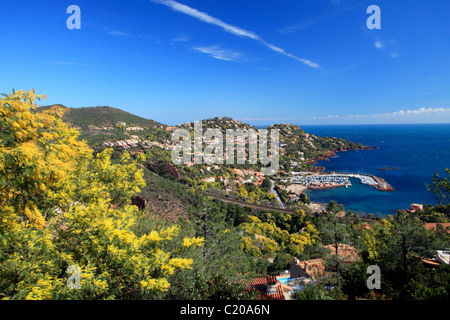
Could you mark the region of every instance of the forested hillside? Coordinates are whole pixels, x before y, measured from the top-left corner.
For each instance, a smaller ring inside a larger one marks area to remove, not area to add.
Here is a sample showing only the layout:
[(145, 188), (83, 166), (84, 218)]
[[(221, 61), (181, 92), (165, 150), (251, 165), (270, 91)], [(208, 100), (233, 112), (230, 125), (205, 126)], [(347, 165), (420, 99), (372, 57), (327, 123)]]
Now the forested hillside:
[[(269, 204), (276, 202), (270, 179), (254, 182), (261, 178), (256, 174), (240, 185), (238, 179), (228, 198), (263, 203), (265, 209), (224, 201), (208, 196), (208, 192), (222, 191), (220, 183), (237, 178), (243, 170), (231, 167), (187, 166), (181, 172), (170, 161), (170, 152), (164, 144), (128, 147), (108, 147), (101, 143), (96, 150), (80, 140), (79, 130), (67, 121), (67, 108), (56, 107), (37, 110), (36, 101), (40, 97), (33, 92), (17, 91), (0, 99), (0, 298), (8, 299), (261, 299), (261, 293), (249, 285), (253, 280), (270, 275), (277, 276), (296, 266), (304, 266), (303, 276), (290, 280), (289, 285), (303, 287), (302, 292), (286, 288), (278, 298), (303, 299), (406, 299), (421, 300), (449, 298), (450, 267), (436, 259), (437, 252), (445, 252), (450, 242), (449, 224), (448, 177), (435, 176), (429, 189), (439, 200), (440, 204), (413, 211), (400, 211), (383, 219), (372, 216), (360, 217), (331, 200), (322, 210), (315, 210), (305, 202), (281, 211), (271, 210)], [(326, 150), (365, 147), (334, 138), (321, 138), (308, 135), (297, 126), (278, 125), (283, 143), (296, 145), (306, 153), (311, 148), (321, 152)], [(381, 288), (369, 288), (367, 271), (371, 265), (381, 268)], [(228, 118), (204, 122), (224, 129), (243, 125)], [(223, 178), (218, 185), (203, 180), (210, 175)], [(131, 123), (116, 129), (133, 139), (126, 129)], [(101, 126), (86, 121), (87, 129), (84, 134), (92, 134), (90, 126)], [(132, 119), (111, 117), (111, 121), (124, 122)], [(73, 283), (67, 280), (71, 274), (79, 279)], [(146, 128), (139, 132), (151, 135)], [(169, 135), (165, 129), (156, 132)]]

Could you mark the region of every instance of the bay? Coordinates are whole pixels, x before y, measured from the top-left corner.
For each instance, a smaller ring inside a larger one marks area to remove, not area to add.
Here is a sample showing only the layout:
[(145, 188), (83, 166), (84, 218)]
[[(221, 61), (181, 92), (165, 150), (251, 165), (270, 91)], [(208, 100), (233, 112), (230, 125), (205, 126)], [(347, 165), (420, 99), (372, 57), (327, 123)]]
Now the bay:
[(450, 168), (450, 124), (400, 124), (396, 125), (305, 125), (301, 126), (306, 132), (319, 136), (338, 137), (379, 148), (375, 150), (363, 150), (338, 152), (334, 158), (318, 162), (317, 166), (323, 166), (327, 171), (373, 174), (384, 179), (396, 189), (392, 192), (386, 192), (378, 191), (374, 188), (360, 183), (358, 179), (351, 179), (352, 186), (348, 188), (339, 188), (323, 190), (308, 190), (307, 193), (311, 201), (325, 203), (334, 200), (344, 205), (346, 210), (351, 210), (355, 213), (372, 213), (378, 216), (384, 216), (395, 213), (398, 209), (406, 209), (413, 203), (436, 204), (434, 197), (427, 189), (425, 184), (431, 182), (435, 172), (445, 177), (445, 168)]

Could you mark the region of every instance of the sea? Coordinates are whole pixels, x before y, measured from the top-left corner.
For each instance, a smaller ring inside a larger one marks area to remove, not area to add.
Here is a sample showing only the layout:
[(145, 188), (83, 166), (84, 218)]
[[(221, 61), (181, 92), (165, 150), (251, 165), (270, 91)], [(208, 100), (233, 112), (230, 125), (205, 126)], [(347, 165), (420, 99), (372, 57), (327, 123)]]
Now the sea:
[(408, 209), (412, 203), (427, 204), (437, 204), (433, 194), (427, 190), (426, 184), (431, 184), (435, 172), (445, 177), (445, 168), (450, 168), (450, 124), (389, 124), (387, 125), (301, 125), (302, 129), (308, 133), (325, 137), (337, 137), (379, 148), (374, 150), (362, 150), (338, 152), (335, 157), (317, 163), (317, 165), (325, 167), (325, 171), (372, 174), (382, 178), (395, 188), (394, 192), (378, 191), (373, 187), (360, 183), (359, 179), (351, 179), (352, 186), (348, 188), (342, 187), (332, 189), (310, 190), (306, 192), (312, 202), (327, 203), (333, 199), (338, 203), (344, 205), (346, 211), (350, 210), (357, 214), (372, 214), (381, 217), (396, 213), (398, 209)]

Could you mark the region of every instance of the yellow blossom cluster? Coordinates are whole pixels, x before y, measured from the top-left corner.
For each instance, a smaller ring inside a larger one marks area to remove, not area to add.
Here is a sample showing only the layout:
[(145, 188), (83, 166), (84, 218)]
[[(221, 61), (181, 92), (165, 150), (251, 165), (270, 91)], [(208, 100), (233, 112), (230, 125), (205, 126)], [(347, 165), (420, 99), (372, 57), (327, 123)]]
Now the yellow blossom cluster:
[(284, 230), (279, 227), (272, 221), (263, 222), (257, 217), (253, 216), (249, 216), (249, 221), (241, 224), (245, 232), (241, 239), (241, 249), (253, 255), (258, 256), (265, 252), (279, 252), (286, 250), (294, 255), (298, 255), (303, 251), (305, 246), (315, 244), (318, 239), (318, 233), (313, 224), (306, 222), (306, 225), (301, 232), (291, 234), (286, 230)]
[[(203, 238), (184, 238), (178, 248), (168, 251), (164, 248), (179, 235), (179, 228), (174, 226), (151, 231), (139, 236), (132, 229), (142, 214), (136, 207), (129, 204), (131, 196), (137, 194), (145, 183), (137, 160), (125, 153), (119, 161), (112, 161), (112, 150), (107, 149), (94, 156), (92, 150), (83, 142), (77, 140), (79, 133), (63, 120), (64, 109), (59, 107), (38, 110), (35, 101), (41, 97), (30, 91), (18, 90), (0, 100), (0, 297), (14, 299), (142, 299), (170, 288), (168, 277), (179, 269), (190, 268), (194, 261), (181, 257), (187, 249), (202, 245)], [(72, 288), (68, 282), (72, 276), (79, 281), (79, 288)], [(76, 266), (79, 271), (71, 275), (67, 273), (71, 266)]]

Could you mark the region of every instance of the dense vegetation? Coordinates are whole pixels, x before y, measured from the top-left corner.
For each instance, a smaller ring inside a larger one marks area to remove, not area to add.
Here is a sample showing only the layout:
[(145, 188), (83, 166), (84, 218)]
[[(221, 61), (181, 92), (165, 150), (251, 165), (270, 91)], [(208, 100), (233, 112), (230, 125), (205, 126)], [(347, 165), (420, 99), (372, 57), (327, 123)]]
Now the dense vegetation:
[[(199, 193), (199, 189), (222, 192), (220, 184), (202, 182), (203, 174), (234, 178), (233, 166), (207, 170), (206, 166), (176, 168), (170, 164), (170, 151), (154, 147), (138, 154), (118, 148), (91, 148), (80, 140), (79, 131), (67, 123), (71, 109), (55, 107), (37, 110), (34, 92), (19, 91), (0, 99), (0, 296), (9, 299), (256, 299), (256, 294), (245, 285), (251, 278), (283, 272), (295, 258), (305, 260), (321, 258), (325, 261), (327, 272), (306, 286), (302, 292), (294, 295), (296, 299), (449, 299), (450, 269), (448, 265), (431, 266), (425, 262), (435, 256), (436, 251), (450, 247), (450, 234), (440, 226), (435, 230), (425, 229), (426, 222), (449, 222), (448, 179), (436, 176), (429, 188), (439, 200), (439, 205), (425, 205), (423, 210), (412, 212), (401, 211), (384, 219), (372, 217), (365, 219), (348, 212), (343, 216), (336, 214), (346, 210), (331, 200), (324, 213), (315, 213), (301, 203), (290, 213), (262, 210), (216, 200)], [(297, 126), (279, 125), (283, 141), (296, 147), (284, 147), (287, 155), (303, 150), (305, 157), (317, 157), (332, 149), (365, 147), (334, 138), (321, 138), (307, 135)], [(270, 203), (274, 200), (267, 196), (272, 186), (268, 180), (258, 188), (251, 184), (243, 184), (230, 198)], [(359, 257), (353, 262), (345, 261), (328, 248), (338, 248), (339, 243), (355, 247)], [(367, 267), (377, 265), (381, 271), (381, 289), (368, 290), (367, 283)], [(157, 124), (138, 133), (145, 137), (168, 138), (168, 133)], [(241, 124), (229, 118), (214, 118), (205, 122), (223, 130)], [(79, 267), (80, 290), (71, 289), (68, 281), (70, 266)], [(96, 132), (101, 117), (91, 116), (92, 122), (81, 130), (87, 136)], [(119, 117), (120, 112), (110, 118), (111, 123), (122, 122), (144, 126), (135, 119)], [(132, 196), (140, 196), (146, 201), (142, 210), (129, 204)], [(284, 165), (289, 166), (292, 159), (287, 157)], [(72, 115), (72, 125), (80, 119)], [(309, 203), (304, 196), (301, 202)]]
[[(111, 126), (115, 126), (118, 122), (122, 122), (136, 126), (139, 126), (147, 128), (152, 128), (158, 126), (166, 127), (166, 126), (153, 120), (149, 120), (132, 114), (119, 109), (106, 106), (101, 106), (97, 107), (69, 108), (64, 115), (65, 120), (73, 125), (78, 127), (82, 130), (87, 130), (91, 127)], [(46, 110), (51, 106), (44, 106), (38, 109)], [(57, 105), (64, 108), (66, 107), (59, 105)]]
[[(16, 91), (0, 100), (0, 215), (0, 293), (4, 298), (15, 299), (133, 299), (150, 298), (170, 288), (169, 277), (178, 269), (190, 268), (193, 263), (193, 259), (184, 257), (184, 252), (203, 243), (203, 238), (191, 237), (178, 238), (181, 230), (175, 225), (146, 230), (140, 233), (133, 231), (140, 216), (135, 206), (129, 205), (129, 200), (144, 184), (142, 173), (138, 165), (138, 160), (132, 160), (128, 153), (123, 153), (118, 161), (111, 161), (112, 149), (107, 149), (95, 156), (86, 144), (77, 140), (77, 132), (62, 120), (63, 109), (57, 107), (35, 113), (35, 100), (40, 97), (32, 92)], [(67, 273), (75, 272), (75, 290), (71, 287), (74, 283), (67, 283)]]
[[(307, 133), (297, 125), (289, 124), (276, 124), (269, 126), (269, 129), (278, 129), (280, 133), (280, 164), (286, 171), (293, 170), (299, 171), (316, 170), (317, 168), (311, 165), (317, 160), (333, 156), (335, 151), (341, 151), (361, 149), (368, 149), (371, 147), (340, 138), (332, 137), (321, 137)], [(296, 163), (295, 166), (291, 164)]]
[[(142, 128), (144, 130), (137, 132), (131, 132), (131, 134), (140, 136), (143, 139), (149, 139), (161, 141), (170, 138), (169, 132), (164, 131), (168, 126), (152, 120), (146, 119), (129, 113), (119, 109), (105, 106), (98, 107), (68, 108), (62, 105), (55, 105), (65, 110), (63, 119), (80, 130), (79, 139), (87, 142), (90, 147), (96, 150), (103, 150), (102, 143), (106, 141), (114, 141), (130, 139), (130, 133), (125, 130), (126, 126)], [(37, 112), (48, 110), (51, 106), (36, 107)], [(124, 127), (123, 123), (127, 124)]]

